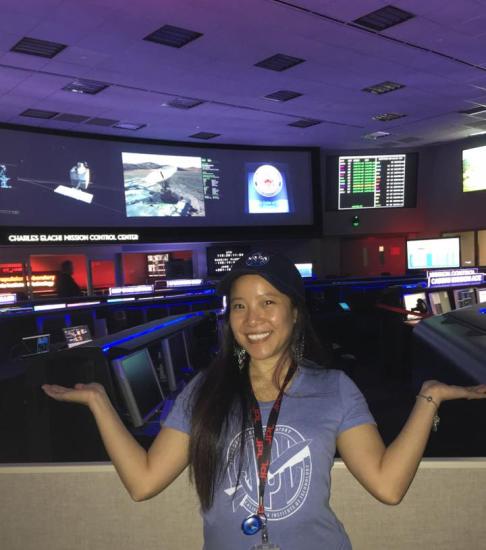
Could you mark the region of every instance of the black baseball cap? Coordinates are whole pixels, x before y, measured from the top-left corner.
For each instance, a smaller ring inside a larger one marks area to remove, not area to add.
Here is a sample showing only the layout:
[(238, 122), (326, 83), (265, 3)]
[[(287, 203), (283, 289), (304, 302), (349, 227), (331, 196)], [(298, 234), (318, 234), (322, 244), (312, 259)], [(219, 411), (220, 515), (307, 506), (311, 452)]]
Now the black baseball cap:
[(281, 292), (300, 302), (305, 302), (305, 293), (303, 280), (299, 272), (292, 261), (285, 256), (277, 252), (259, 251), (247, 254), (236, 262), (229, 273), (221, 280), (217, 288), (217, 293), (222, 296), (229, 295), (232, 284), (239, 276), (252, 274), (255, 275), (260, 275)]

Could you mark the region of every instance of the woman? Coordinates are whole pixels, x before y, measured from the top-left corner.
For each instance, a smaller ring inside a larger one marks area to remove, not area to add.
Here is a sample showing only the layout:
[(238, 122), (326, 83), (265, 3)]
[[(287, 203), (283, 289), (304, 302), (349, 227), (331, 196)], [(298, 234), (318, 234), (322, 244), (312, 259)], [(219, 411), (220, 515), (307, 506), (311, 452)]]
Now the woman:
[(322, 367), (309, 360), (316, 352), (305, 309), (303, 280), (288, 258), (272, 253), (253, 253), (239, 260), (220, 285), (220, 292), (228, 297), (229, 324), (221, 353), (209, 369), (196, 377), (181, 393), (163, 428), (147, 453), (130, 435), (112, 407), (102, 387), (96, 384), (77, 384), (74, 389), (43, 385), (45, 393), (56, 399), (88, 405), (94, 415), (107, 450), (130, 495), (137, 501), (152, 497), (164, 489), (189, 465), (195, 482), (204, 515), (205, 550), (283, 548), (287, 550), (351, 549), (350, 542), (342, 526), (329, 507), (329, 479), (336, 447), (349, 470), (370, 493), (385, 504), (397, 504), (404, 496), (416, 472), (432, 427), (437, 425), (439, 404), (445, 400), (462, 398), (473, 399), (486, 397), (486, 385), (465, 388), (428, 381), (424, 383), (407, 423), (393, 443), (385, 447), (362, 395), (350, 379), (342, 372)]

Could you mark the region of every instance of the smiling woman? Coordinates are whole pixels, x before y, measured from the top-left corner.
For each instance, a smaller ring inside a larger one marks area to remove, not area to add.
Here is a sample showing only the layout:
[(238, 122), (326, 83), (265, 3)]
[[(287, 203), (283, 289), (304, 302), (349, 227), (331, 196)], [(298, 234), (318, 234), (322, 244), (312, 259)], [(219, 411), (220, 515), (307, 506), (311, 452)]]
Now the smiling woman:
[(232, 287), (230, 302), (230, 325), (235, 339), (240, 346), (247, 351), (251, 359), (251, 370), (250, 374), (252, 382), (260, 380), (270, 381), (274, 378), (275, 366), (280, 362), (288, 367), (290, 363), (289, 346), (293, 329), (297, 319), (297, 308), (293, 306), (289, 297), (279, 291), (264, 278), (258, 275), (244, 275), (236, 280)]
[(351, 543), (342, 525), (330, 507), (330, 472), (337, 449), (346, 466), (370, 494), (385, 504), (399, 504), (413, 480), (431, 430), (438, 425), (438, 409), (442, 401), (461, 398), (477, 399), (486, 397), (486, 385), (466, 388), (446, 385), (434, 380), (425, 381), (408, 420), (397, 438), (386, 449), (361, 392), (346, 375), (318, 359), (318, 344), (308, 320), (303, 281), (293, 263), (283, 256), (269, 252), (258, 252), (243, 256), (222, 281), (217, 292), (229, 298), (224, 339), (220, 352), (209, 368), (197, 375), (178, 397), (165, 425), (147, 452), (137, 444), (118, 418), (102, 387), (96, 384), (79, 384), (72, 388), (44, 386), (45, 393), (56, 399), (88, 405), (95, 417), (106, 448), (123, 482), (134, 500), (144, 500), (161, 492), (189, 465), (203, 511), (205, 550), (292, 549), (320, 550), (324, 548), (350, 550)]

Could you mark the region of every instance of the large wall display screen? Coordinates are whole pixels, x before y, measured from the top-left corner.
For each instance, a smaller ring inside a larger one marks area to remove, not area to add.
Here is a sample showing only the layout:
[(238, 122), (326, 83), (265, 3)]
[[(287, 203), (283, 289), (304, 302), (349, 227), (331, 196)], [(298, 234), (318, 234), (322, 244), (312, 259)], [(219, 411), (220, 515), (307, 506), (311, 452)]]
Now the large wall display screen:
[(467, 149), (462, 151), (463, 168), (462, 169), (463, 192), (482, 191), (486, 190), (486, 146)]
[(304, 226), (311, 228), (316, 222), (314, 215), (314, 192), (312, 168), (316, 153), (311, 149), (257, 149), (233, 147), (209, 147), (151, 142), (134, 142), (5, 129), (0, 129), (0, 225), (14, 227), (122, 228), (126, 231), (141, 228), (195, 228)]
[(332, 157), (328, 158), (327, 183), (327, 192), (328, 210), (374, 209), (409, 207), (415, 207), (417, 168), (417, 154), (355, 155)]

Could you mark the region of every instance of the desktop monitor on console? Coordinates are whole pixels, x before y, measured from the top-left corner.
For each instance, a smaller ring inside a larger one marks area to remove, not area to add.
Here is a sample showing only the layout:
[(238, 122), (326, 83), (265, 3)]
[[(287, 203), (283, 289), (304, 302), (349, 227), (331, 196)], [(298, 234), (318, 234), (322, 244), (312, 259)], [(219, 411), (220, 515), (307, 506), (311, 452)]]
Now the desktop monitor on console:
[(453, 290), (454, 301), (455, 305), (455, 309), (459, 309), (476, 304), (476, 294), (474, 288), (464, 288), (458, 289)]
[(113, 372), (116, 380), (131, 423), (135, 427), (139, 427), (146, 423), (150, 418), (160, 410), (164, 400), (164, 395), (159, 383), (158, 377), (153, 364), (148, 350), (145, 348), (132, 353), (118, 358), (112, 361)]
[[(403, 299), (404, 307), (407, 311), (421, 313), (427, 313), (428, 309), (426, 295), (423, 291), (418, 293), (406, 294), (403, 295)], [(407, 316), (407, 320), (418, 320), (422, 318), (420, 315), (414, 315), (410, 312)]]
[(451, 304), (449, 296), (448, 291), (444, 290), (436, 291), (428, 293), (431, 310), (434, 315), (440, 315), (451, 311)]
[(161, 343), (163, 362), (168, 384), (170, 391), (176, 391), (180, 382), (185, 379), (189, 375), (193, 373), (193, 369), (190, 360), (186, 335), (184, 330), (180, 330), (163, 339)]

